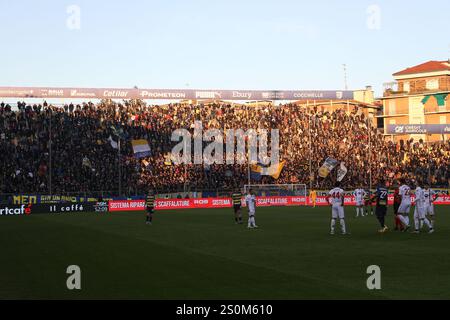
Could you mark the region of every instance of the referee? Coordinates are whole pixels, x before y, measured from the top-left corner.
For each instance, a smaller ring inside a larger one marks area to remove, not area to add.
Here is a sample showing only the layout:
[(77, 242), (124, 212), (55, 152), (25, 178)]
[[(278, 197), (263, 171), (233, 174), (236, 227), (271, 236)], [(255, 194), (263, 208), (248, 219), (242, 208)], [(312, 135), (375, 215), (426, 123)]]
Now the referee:
[(388, 197), (388, 190), (385, 184), (384, 180), (380, 180), (378, 184), (374, 198), (376, 201), (376, 206), (375, 213), (378, 220), (381, 226), (379, 233), (385, 233), (389, 229), (385, 224), (385, 217), (387, 213)]
[(146, 224), (148, 225), (152, 225), (152, 222), (154, 210), (155, 196), (153, 191), (151, 189), (146, 197)]
[(240, 191), (241, 190), (237, 190), (232, 194), (233, 210), (234, 208), (235, 223), (238, 224), (242, 224), (241, 204), (242, 194)]

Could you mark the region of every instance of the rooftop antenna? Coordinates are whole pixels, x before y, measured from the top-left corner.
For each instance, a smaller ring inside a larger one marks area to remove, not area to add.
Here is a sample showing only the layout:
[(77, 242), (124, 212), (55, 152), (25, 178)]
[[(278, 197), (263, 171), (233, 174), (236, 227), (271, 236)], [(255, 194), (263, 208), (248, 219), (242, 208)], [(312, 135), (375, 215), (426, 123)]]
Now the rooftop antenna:
[(347, 65), (345, 64), (343, 64), (344, 78), (345, 91), (346, 90), (348, 90), (347, 75)]
[[(447, 61), (448, 61), (449, 64), (450, 62), (450, 54), (449, 57)], [(450, 53), (450, 44), (449, 46), (449, 55)]]

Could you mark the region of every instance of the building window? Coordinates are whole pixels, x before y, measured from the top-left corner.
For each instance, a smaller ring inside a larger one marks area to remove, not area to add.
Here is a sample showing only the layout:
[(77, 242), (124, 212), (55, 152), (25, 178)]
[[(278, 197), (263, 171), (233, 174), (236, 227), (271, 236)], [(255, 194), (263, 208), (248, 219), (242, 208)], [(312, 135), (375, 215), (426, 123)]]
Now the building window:
[(410, 83), (408, 82), (404, 82), (404, 91), (409, 93), (410, 91)]
[(447, 124), (446, 121), (447, 123), (446, 119), (446, 116), (440, 116), (440, 124)]
[(392, 99), (388, 100), (388, 114), (391, 115), (395, 115), (396, 113), (396, 101), (395, 99)]
[(439, 89), (439, 83), (438, 79), (431, 79), (426, 81), (426, 89), (431, 90), (435, 90)]

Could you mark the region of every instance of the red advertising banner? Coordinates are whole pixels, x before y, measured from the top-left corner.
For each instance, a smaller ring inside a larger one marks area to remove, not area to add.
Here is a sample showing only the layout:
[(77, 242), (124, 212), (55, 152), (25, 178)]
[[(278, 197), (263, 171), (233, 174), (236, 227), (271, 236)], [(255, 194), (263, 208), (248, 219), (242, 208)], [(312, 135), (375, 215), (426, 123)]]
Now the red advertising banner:
[[(450, 195), (442, 195), (438, 197), (434, 203), (436, 205), (450, 205)], [(316, 206), (325, 206), (329, 205), (327, 201), (325, 196), (318, 196), (316, 199)], [(344, 201), (345, 201), (345, 205), (351, 206), (355, 206), (356, 204), (355, 198), (352, 196), (345, 196)], [(389, 205), (393, 205), (393, 195), (389, 195), (388, 198), (388, 203)], [(307, 201), (307, 205), (311, 205), (312, 203), (310, 198), (308, 197)], [(415, 198), (414, 196), (411, 196), (411, 201), (414, 202)]]
[(260, 207), (270, 207), (275, 206), (273, 207), (288, 206), (302, 206), (306, 205), (307, 200), (305, 196), (275, 196), (273, 197), (257, 197), (257, 201), (256, 205)]
[(112, 201), (108, 201), (108, 209), (110, 212), (121, 211), (143, 211), (145, 208), (145, 201), (143, 200), (116, 200)]
[(155, 207), (156, 210), (167, 210), (180, 209), (203, 208), (228, 208), (232, 206), (232, 201), (228, 198), (201, 198), (199, 199), (157, 199)]
[[(155, 209), (158, 210), (196, 209), (209, 208), (232, 208), (232, 200), (229, 198), (200, 198), (198, 199), (157, 199), (155, 203)], [(303, 206), (312, 204), (310, 197), (300, 196), (275, 196), (273, 197), (257, 197), (257, 207), (272, 207), (295, 206)], [(109, 211), (113, 212), (124, 211), (141, 211), (145, 210), (145, 200), (118, 200), (116, 201), (109, 201)], [(434, 203), (437, 205), (450, 205), (450, 196), (445, 195), (439, 197)], [(318, 196), (316, 199), (316, 206), (325, 206), (329, 205), (325, 196)], [(353, 196), (345, 196), (345, 205), (352, 206), (356, 204)], [(392, 204), (393, 200), (393, 196), (389, 196), (389, 204)], [(415, 200), (413, 196), (411, 200)], [(244, 200), (242, 203), (245, 206)]]
[[(194, 209), (209, 208), (232, 208), (232, 202), (231, 198), (200, 198), (198, 199), (157, 199), (155, 202), (155, 209), (158, 210)], [(296, 206), (305, 205), (307, 200), (306, 197), (257, 197), (257, 206), (263, 207), (280, 206)], [(140, 211), (145, 210), (145, 201), (141, 200), (121, 200), (119, 201), (109, 201), (109, 211)]]

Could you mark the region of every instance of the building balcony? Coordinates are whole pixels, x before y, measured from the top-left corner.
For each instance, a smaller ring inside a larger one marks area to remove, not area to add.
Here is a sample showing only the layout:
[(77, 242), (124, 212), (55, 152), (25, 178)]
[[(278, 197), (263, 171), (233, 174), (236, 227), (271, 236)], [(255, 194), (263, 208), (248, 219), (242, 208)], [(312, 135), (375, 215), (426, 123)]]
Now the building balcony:
[(392, 97), (406, 95), (410, 92), (402, 91), (400, 91), (388, 89), (389, 90), (385, 90), (383, 94), (383, 97)]

